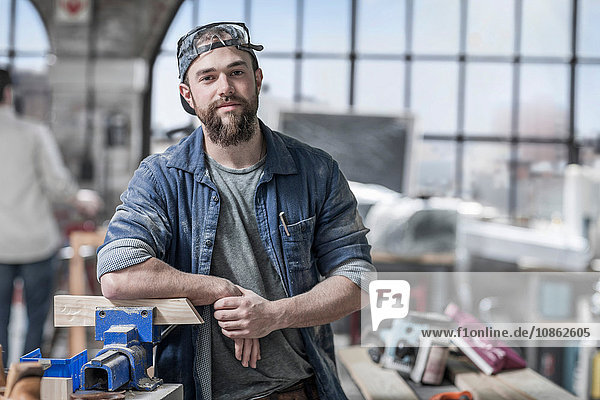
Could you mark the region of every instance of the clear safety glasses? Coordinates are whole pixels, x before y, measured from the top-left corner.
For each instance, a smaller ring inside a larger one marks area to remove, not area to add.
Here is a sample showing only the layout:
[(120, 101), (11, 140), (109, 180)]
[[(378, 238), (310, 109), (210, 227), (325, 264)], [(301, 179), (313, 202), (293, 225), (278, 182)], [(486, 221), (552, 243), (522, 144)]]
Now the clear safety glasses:
[(234, 22), (220, 22), (201, 26), (192, 30), (179, 39), (177, 49), (178, 59), (182, 56), (182, 52), (186, 52), (186, 56), (192, 55), (196, 57), (204, 53), (220, 47), (235, 46), (241, 50), (252, 50), (261, 51), (264, 47), (261, 45), (256, 45), (251, 43), (248, 29), (245, 24)]

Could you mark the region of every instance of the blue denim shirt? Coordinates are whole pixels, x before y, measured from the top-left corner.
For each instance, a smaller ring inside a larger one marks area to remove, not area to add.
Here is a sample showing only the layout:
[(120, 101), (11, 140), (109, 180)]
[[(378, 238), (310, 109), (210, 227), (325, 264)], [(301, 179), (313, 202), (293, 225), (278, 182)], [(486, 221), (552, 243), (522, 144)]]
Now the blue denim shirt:
[[(255, 192), (255, 212), (260, 235), (271, 262), (276, 269), (289, 296), (298, 295), (309, 290), (336, 267), (354, 258), (371, 263), (365, 228), (358, 213), (356, 201), (336, 162), (328, 154), (268, 128), (261, 122), (261, 129), (266, 141), (267, 151), (264, 173)], [(141, 243), (148, 257), (153, 256), (184, 272), (210, 275), (211, 258), (220, 206), (218, 191), (210, 179), (205, 164), (202, 129), (198, 128), (194, 133), (162, 154), (153, 155), (142, 161), (121, 198), (122, 202), (110, 223), (104, 244), (99, 249), (98, 276), (133, 264), (106, 265), (101, 258), (103, 248), (118, 242)], [(158, 345), (156, 372), (165, 382), (184, 383), (186, 399), (206, 399), (210, 390), (210, 339), (205, 336), (210, 333), (211, 305), (198, 308), (207, 323), (199, 326), (180, 325)], [(322, 399), (346, 399), (337, 377), (331, 326), (327, 325), (300, 329), (309, 361), (313, 367)], [(285, 231), (278, 216), (283, 211), (287, 217), (289, 237)]]

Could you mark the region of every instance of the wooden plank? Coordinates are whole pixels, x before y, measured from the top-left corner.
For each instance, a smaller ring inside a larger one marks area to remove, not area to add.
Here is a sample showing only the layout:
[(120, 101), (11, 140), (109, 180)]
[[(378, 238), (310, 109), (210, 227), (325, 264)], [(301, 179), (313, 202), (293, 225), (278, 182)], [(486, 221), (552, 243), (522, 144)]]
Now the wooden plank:
[(482, 373), (473, 365), (460, 358), (450, 357), (447, 363), (448, 374), (451, 380), (458, 389), (463, 391), (465, 390), (472, 393), (474, 400), (531, 400), (523, 397), (518, 393), (512, 393), (512, 391), (494, 384), (494, 380)]
[(474, 400), (534, 400), (538, 399), (551, 400), (576, 400), (577, 398), (568, 392), (529, 368), (514, 370), (504, 371), (492, 376), (488, 376), (477, 370), (472, 366), (458, 358), (450, 358), (448, 362), (449, 375), (455, 386), (462, 390), (467, 390), (473, 393)]
[(536, 399), (553, 400), (577, 400), (576, 396), (550, 381), (531, 369), (528, 368), (524, 369), (500, 372), (495, 378), (508, 386), (519, 390)]
[[(127, 390), (125, 394), (125, 399), (130, 400), (183, 400), (183, 385), (179, 384), (171, 384), (167, 383), (161, 385), (153, 391), (147, 391)], [(85, 393), (85, 391), (76, 391), (71, 398), (77, 399), (81, 399), (81, 395)]]
[(354, 381), (361, 391), (366, 400), (418, 400), (418, 398), (414, 393), (410, 387), (395, 371), (383, 369), (372, 361), (368, 355), (367, 348), (363, 348), (359, 346), (352, 346), (338, 351), (337, 357), (347, 370)]
[(95, 326), (95, 313), (96, 307), (141, 306), (157, 307), (153, 322), (155, 325), (188, 324), (199, 324), (204, 322), (188, 298), (154, 299), (114, 300), (109, 300), (102, 296), (86, 296), (56, 295), (54, 298), (54, 323), (56, 327), (89, 326)]
[(535, 398), (529, 396), (513, 388), (504, 385), (494, 377), (486, 375), (482, 373), (469, 373), (463, 373), (456, 375), (454, 385), (462, 391), (467, 390), (473, 394), (474, 400), (535, 400)]
[(58, 377), (43, 377), (41, 381), (41, 387), (40, 391), (41, 395), (41, 400), (69, 400), (71, 395), (73, 392), (73, 385), (72, 378)]

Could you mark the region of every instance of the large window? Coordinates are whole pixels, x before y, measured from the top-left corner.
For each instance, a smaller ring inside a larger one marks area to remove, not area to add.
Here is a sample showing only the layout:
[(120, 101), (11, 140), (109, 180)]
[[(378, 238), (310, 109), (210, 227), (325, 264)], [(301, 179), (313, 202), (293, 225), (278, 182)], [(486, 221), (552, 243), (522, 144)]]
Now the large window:
[(15, 101), (18, 111), (23, 114), (44, 121), (48, 121), (50, 117), (50, 95), (47, 80), (48, 53), (50, 49), (47, 32), (37, 11), (29, 0), (1, 0), (0, 5), (0, 67), (9, 69), (12, 73), (14, 82)]
[(213, 0), (184, 0), (163, 43), (162, 50), (155, 63), (153, 101), (153, 130), (156, 134), (193, 121), (179, 106), (175, 46), (177, 38), (193, 26), (216, 20), (243, 20), (249, 25), (254, 42), (266, 45), (258, 56), (265, 75), (265, 94), (284, 100), (395, 114), (409, 112), (415, 115), (422, 140), (418, 150), (418, 177), (414, 192), (425, 194), (458, 196), (495, 207), (503, 214), (515, 217), (549, 218), (561, 213), (562, 201), (562, 181), (566, 164), (592, 160), (593, 143), (600, 137), (600, 26), (600, 0), (422, 0), (237, 0), (223, 7)]

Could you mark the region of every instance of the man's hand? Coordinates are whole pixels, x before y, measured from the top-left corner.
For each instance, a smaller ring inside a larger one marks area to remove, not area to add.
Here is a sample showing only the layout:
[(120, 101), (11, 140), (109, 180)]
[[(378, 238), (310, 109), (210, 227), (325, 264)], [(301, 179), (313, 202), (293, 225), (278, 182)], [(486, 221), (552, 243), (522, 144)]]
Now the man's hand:
[(215, 279), (214, 283), (215, 291), (218, 297), (215, 300), (214, 304), (221, 299), (231, 297), (238, 297), (243, 295), (239, 287), (227, 279), (218, 277), (214, 277)]
[(263, 298), (252, 291), (237, 286), (243, 296), (229, 297), (225, 297), (220, 299), (214, 303), (214, 307), (215, 311), (214, 316), (217, 320), (221, 328), (224, 335), (232, 339), (251, 338), (261, 338), (273, 331), (282, 328), (280, 314), (272, 302)]
[(261, 359), (260, 352), (260, 348), (259, 339), (234, 339), (235, 345), (235, 356), (237, 360), (241, 361), (242, 365), (246, 367), (256, 368), (256, 362)]

